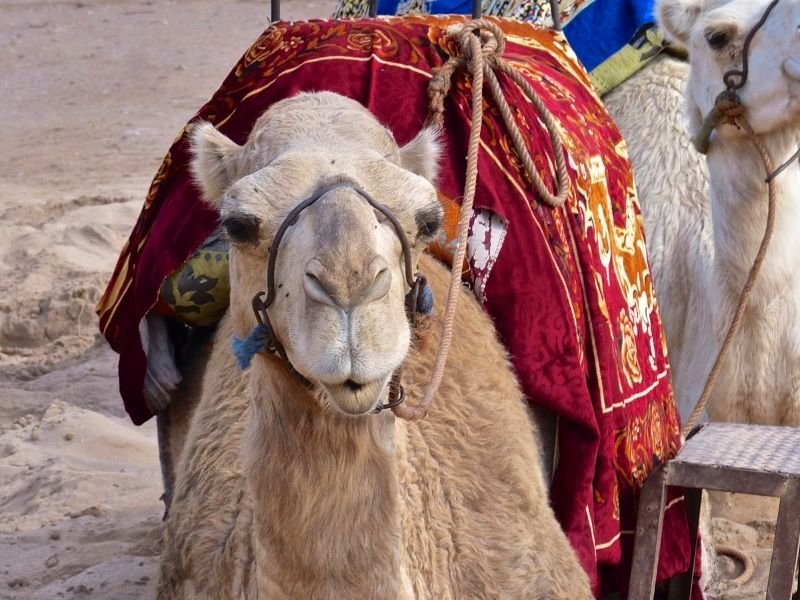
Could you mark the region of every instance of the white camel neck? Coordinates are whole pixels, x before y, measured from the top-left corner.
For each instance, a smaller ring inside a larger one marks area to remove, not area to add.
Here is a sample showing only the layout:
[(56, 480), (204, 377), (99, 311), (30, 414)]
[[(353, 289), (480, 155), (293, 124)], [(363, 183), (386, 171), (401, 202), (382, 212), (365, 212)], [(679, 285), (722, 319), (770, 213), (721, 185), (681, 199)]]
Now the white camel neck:
[(310, 396), (279, 367), (262, 359), (253, 364), (252, 385), (254, 397), (244, 460), (254, 514), (253, 536), (260, 592), (270, 598), (396, 598), (400, 597), (400, 530), (396, 468), (394, 458), (394, 415), (386, 414), (349, 418), (322, 411)]
[[(714, 233), (715, 263), (714, 284), (720, 287), (724, 296), (738, 297), (751, 268), (765, 231), (768, 208), (768, 187), (765, 182), (766, 171), (759, 153), (752, 141), (746, 139), (733, 141), (716, 139), (712, 144), (708, 156), (708, 161), (711, 180), (710, 193)], [(750, 299), (751, 305), (762, 306), (784, 291), (788, 282), (800, 274), (800, 235), (796, 232), (800, 219), (800, 168), (794, 163), (776, 179), (777, 200), (775, 225), (766, 260)], [(761, 137), (776, 167), (784, 162), (798, 147), (798, 135), (777, 134)]]

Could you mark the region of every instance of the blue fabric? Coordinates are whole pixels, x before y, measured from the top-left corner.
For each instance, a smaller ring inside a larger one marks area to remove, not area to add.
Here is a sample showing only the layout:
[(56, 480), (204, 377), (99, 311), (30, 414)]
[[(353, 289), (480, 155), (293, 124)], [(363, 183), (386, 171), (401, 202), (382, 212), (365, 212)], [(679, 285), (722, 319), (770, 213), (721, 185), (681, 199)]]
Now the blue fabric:
[[(426, 0), (426, 9), (432, 14), (472, 14), (472, 0)], [(393, 15), (397, 14), (401, 0), (378, 0), (378, 15)]]
[[(643, 25), (653, 22), (653, 9), (655, 0), (594, 0), (575, 15), (564, 27), (565, 35), (581, 61), (589, 72), (618, 51), (634, 37), (634, 33)], [(428, 0), (425, 5), (431, 14), (472, 14), (472, 0)], [(393, 15), (397, 12), (402, 0), (378, 0), (378, 15)]]
[[(429, 0), (428, 5), (429, 9), (432, 14), (472, 14), (472, 0)], [(389, 0), (380, 0), (388, 2)]]
[(377, 11), (379, 15), (395, 15), (397, 12), (399, 4), (399, 0), (378, 0)]
[(430, 286), (426, 285), (421, 288), (418, 296), (416, 309), (419, 314), (429, 315), (432, 313), (434, 304), (434, 299)]
[[(425, 0), (425, 10), (431, 14), (472, 14), (472, 0)], [(401, 4), (401, 0), (378, 0), (377, 10), (379, 15), (397, 15)]]
[(270, 342), (270, 336), (267, 327), (262, 324), (258, 324), (244, 340), (234, 336), (232, 340), (232, 349), (239, 365), (242, 370), (247, 369), (251, 363), (254, 356), (260, 351), (268, 347)]
[(655, 0), (596, 0), (578, 13), (564, 28), (565, 35), (586, 69), (591, 71), (618, 51), (632, 39), (635, 33), (642, 25), (653, 22), (653, 9)]

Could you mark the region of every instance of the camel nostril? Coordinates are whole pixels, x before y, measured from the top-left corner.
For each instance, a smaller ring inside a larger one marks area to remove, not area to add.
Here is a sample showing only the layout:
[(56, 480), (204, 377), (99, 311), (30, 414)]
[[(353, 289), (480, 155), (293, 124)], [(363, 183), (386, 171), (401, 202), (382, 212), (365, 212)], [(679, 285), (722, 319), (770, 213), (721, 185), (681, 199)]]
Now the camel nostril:
[(349, 379), (344, 382), (344, 386), (351, 391), (356, 392), (360, 390), (364, 387), (363, 384), (360, 384), (351, 379)]
[(795, 80), (800, 80), (800, 58), (790, 58), (784, 61), (783, 66), (784, 73), (789, 77)]
[(362, 303), (369, 303), (381, 299), (388, 293), (391, 286), (391, 282), (392, 278), (390, 270), (384, 266), (379, 269), (369, 286), (366, 290), (362, 299), (361, 300)]
[(362, 263), (354, 261), (341, 267), (329, 269), (317, 259), (313, 259), (307, 263), (302, 286), (307, 296), (316, 302), (349, 310), (358, 306), (376, 301), (386, 296), (391, 287), (392, 275), (383, 258), (378, 256), (365, 267)]
[(307, 295), (312, 299), (323, 304), (334, 306), (337, 306), (338, 304), (335, 298), (329, 291), (325, 285), (314, 273), (307, 271), (304, 276), (303, 281), (303, 287)]
[(382, 267), (375, 276), (373, 280), (373, 286), (378, 284), (390, 276), (388, 267)]

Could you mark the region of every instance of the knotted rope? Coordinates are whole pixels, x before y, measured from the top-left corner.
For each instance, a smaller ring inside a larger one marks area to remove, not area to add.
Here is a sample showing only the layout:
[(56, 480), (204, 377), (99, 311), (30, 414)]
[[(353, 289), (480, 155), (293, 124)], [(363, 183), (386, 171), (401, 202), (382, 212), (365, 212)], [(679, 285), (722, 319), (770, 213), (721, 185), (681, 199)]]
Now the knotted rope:
[[(479, 19), (469, 22), (448, 36), (456, 42), (458, 49), (434, 75), (428, 87), (429, 105), (428, 123), (443, 127), (445, 100), (450, 90), (452, 78), (458, 70), (465, 71), (472, 77), (472, 110), (464, 193), (459, 218), (456, 249), (453, 262), (441, 338), (430, 382), (420, 403), (416, 407), (405, 404), (392, 409), (398, 417), (413, 420), (422, 419), (426, 414), (441, 383), (452, 338), (454, 320), (461, 286), (462, 268), (465, 256), (467, 237), (477, 183), (478, 157), (483, 117), (483, 92), (484, 80), (488, 83), (496, 105), (511, 138), (516, 154), (539, 197), (550, 206), (559, 207), (563, 205), (569, 192), (569, 181), (564, 151), (557, 122), (527, 81), (509, 64), (502, 58), (505, 41), (503, 33), (499, 27), (490, 21)], [(553, 148), (556, 165), (556, 192), (551, 192), (538, 173), (497, 78), (494, 70), (499, 70), (516, 83), (532, 103), (547, 129)]]
[[(483, 20), (475, 20), (466, 24), (455, 35), (463, 55), (454, 55), (436, 72), (428, 87), (429, 105), (429, 123), (442, 127), (444, 117), (444, 103), (450, 89), (453, 76), (457, 70), (467, 68), (470, 57), (479, 53), (482, 64), (478, 67), (470, 64), (468, 70), (473, 78), (473, 118), (476, 113), (475, 92), (479, 92), (478, 98), (482, 97), (482, 87), (477, 86), (475, 69), (479, 70), (489, 86), (492, 96), (511, 139), (515, 153), (520, 161), (528, 178), (533, 185), (539, 198), (552, 207), (559, 207), (563, 205), (569, 192), (569, 180), (563, 146), (559, 133), (559, 125), (532, 87), (517, 70), (502, 58), (505, 42), (504, 34), (496, 24)], [(547, 129), (553, 149), (556, 166), (557, 192), (551, 192), (541, 177), (535, 165), (496, 75), (495, 70), (503, 73), (516, 83), (533, 105)], [(481, 118), (483, 105), (481, 101), (478, 106)], [(478, 121), (478, 129), (482, 122)]]
[(694, 147), (702, 154), (707, 154), (709, 149), (711, 135), (714, 129), (724, 123), (735, 125), (736, 120), (744, 116), (745, 109), (737, 92), (732, 89), (727, 89), (719, 94), (715, 100), (714, 106), (709, 114), (704, 120), (699, 130), (692, 140)]

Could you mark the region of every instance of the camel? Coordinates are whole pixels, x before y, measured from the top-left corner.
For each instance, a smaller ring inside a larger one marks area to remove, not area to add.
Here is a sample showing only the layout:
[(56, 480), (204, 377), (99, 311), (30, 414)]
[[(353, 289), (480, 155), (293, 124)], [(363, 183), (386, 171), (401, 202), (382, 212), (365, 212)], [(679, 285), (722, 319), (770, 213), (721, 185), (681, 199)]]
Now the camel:
[[(159, 599), (218, 598), (592, 598), (588, 580), (548, 504), (537, 431), (493, 324), (465, 289), (454, 322), (454, 339), (442, 384), (426, 419), (406, 422), (382, 407), (394, 372), (401, 367), (407, 402), (419, 402), (437, 350), (449, 272), (422, 251), (438, 228), (442, 213), (432, 184), (438, 150), (435, 134), (427, 128), (403, 148), (359, 103), (329, 92), (301, 94), (275, 104), (261, 116), (244, 146), (239, 146), (206, 123), (194, 128), (192, 169), (207, 201), (217, 208), (231, 242), (231, 307), (218, 329), (177, 468), (173, 502), (164, 530)], [(275, 269), (276, 299), (266, 313), (292, 367), (274, 355), (260, 352), (246, 371), (240, 371), (231, 349), (232, 337), (245, 338), (257, 324), (250, 299), (265, 288), (267, 262), (276, 231), (292, 208), (323, 188), (320, 199), (297, 216), (279, 243)], [(427, 278), (435, 301), (430, 328), (411, 329), (404, 309), (406, 285), (400, 241), (386, 216), (366, 203), (367, 193), (393, 213), (410, 239), (412, 260)]]
[[(724, 336), (764, 232), (767, 208), (766, 173), (756, 148), (739, 129), (726, 124), (713, 135), (706, 161), (689, 146), (689, 140), (699, 129), (717, 94), (724, 89), (723, 73), (740, 64), (743, 39), (766, 10), (768, 0), (660, 0), (657, 9), (662, 29), (690, 52), (690, 66), (665, 57), (605, 99), (628, 141), (642, 205), (657, 295), (662, 310), (679, 410), (684, 418), (692, 411)], [(798, 210), (795, 200), (799, 174), (794, 165), (776, 180), (779, 195), (776, 227), (767, 259), (751, 298), (745, 321), (707, 409), (711, 420), (800, 426), (800, 380), (796, 374), (800, 336), (793, 324), (800, 320), (800, 287), (792, 284), (800, 259), (792, 223)], [(741, 92), (748, 119), (778, 165), (793, 154), (800, 138), (797, 116), (800, 109), (800, 52), (795, 50), (800, 1), (781, 0), (752, 44), (749, 81)]]

